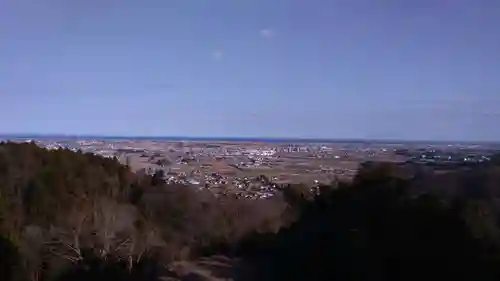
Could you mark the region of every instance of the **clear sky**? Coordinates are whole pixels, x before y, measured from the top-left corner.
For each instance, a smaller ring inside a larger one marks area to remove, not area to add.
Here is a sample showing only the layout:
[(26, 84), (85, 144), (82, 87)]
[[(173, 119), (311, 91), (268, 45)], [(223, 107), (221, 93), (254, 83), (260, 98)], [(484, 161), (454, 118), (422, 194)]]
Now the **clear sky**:
[(124, 135), (355, 138), (424, 139), (449, 140), (500, 140), (500, 1), (494, 0), (78, 0), (1, 0), (0, 8), (0, 133), (52, 133)]

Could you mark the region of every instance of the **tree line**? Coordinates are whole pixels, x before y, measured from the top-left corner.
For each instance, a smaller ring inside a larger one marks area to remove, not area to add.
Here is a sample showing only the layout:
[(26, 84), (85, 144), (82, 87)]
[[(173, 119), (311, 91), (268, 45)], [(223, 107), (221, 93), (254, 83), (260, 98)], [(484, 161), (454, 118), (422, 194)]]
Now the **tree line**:
[(167, 266), (176, 260), (188, 260), (207, 255), (219, 254), (243, 260), (255, 270), (261, 280), (366, 280), (376, 278), (384, 280), (420, 280), (424, 278), (440, 278), (470, 280), (497, 280), (500, 276), (500, 167), (497, 160), (480, 166), (438, 175), (418, 167), (404, 168), (388, 163), (364, 164), (352, 182), (337, 182), (319, 188), (319, 192), (311, 193), (308, 186), (287, 186), (276, 196), (263, 200), (251, 200), (228, 196), (215, 198), (209, 191), (197, 190), (185, 186), (165, 184), (161, 177), (135, 174), (115, 159), (62, 149), (46, 150), (32, 143), (14, 144), (9, 142), (0, 144), (0, 272), (3, 280), (88, 280), (92, 278), (105, 278), (109, 280), (153, 280), (172, 275)]

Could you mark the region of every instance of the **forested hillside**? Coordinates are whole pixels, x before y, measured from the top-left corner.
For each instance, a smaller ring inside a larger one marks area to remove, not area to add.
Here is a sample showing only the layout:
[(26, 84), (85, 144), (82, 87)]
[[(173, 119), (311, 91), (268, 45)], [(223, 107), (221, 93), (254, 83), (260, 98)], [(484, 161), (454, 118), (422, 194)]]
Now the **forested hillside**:
[(4, 276), (12, 274), (25, 280), (52, 280), (89, 259), (126, 261), (126, 269), (142, 268), (136, 265), (147, 256), (161, 267), (175, 260), (188, 260), (203, 253), (212, 253), (217, 248), (232, 245), (251, 231), (272, 232), (279, 228), (286, 205), (278, 199), (254, 201), (225, 197), (216, 199), (210, 192), (199, 191), (184, 186), (166, 185), (163, 180), (155, 176), (135, 175), (116, 160), (68, 150), (47, 150), (30, 143), (19, 144), (3, 143), (0, 147), (0, 231), (5, 251), (12, 252), (13, 248), (20, 256), (12, 273), (7, 274), (9, 266), (1, 264), (5, 271)]
[(341, 184), (321, 194), (311, 201), (303, 201), (299, 208), (301, 214), (295, 223), (281, 230), (275, 235), (255, 235), (243, 243), (241, 251), (260, 268), (264, 268), (273, 280), (422, 280), (428, 279), (455, 280), (497, 280), (500, 276), (500, 230), (499, 226), (500, 169), (491, 165), (441, 176), (426, 175), (421, 179), (402, 179), (398, 174), (398, 168), (388, 164), (380, 164), (363, 168), (351, 184)]
[[(182, 186), (167, 185), (158, 176), (135, 175), (115, 160), (67, 150), (45, 150), (33, 144), (2, 143), (0, 147), (0, 267), (2, 280), (90, 280), (96, 278), (110, 280), (157, 280), (168, 276), (174, 280), (184, 280), (174, 267), (179, 261), (188, 262), (216, 255), (243, 262), (261, 280), (421, 280), (427, 278), (474, 280), (498, 280), (500, 276), (500, 169), (494, 162), (466, 170), (436, 176), (429, 173), (402, 173), (398, 167), (388, 163), (365, 165), (351, 184), (341, 182), (321, 187), (319, 195), (310, 194), (307, 188), (285, 187), (282, 195), (264, 200), (249, 200), (230, 197), (214, 197), (211, 193)], [(242, 275), (234, 280), (250, 280)]]

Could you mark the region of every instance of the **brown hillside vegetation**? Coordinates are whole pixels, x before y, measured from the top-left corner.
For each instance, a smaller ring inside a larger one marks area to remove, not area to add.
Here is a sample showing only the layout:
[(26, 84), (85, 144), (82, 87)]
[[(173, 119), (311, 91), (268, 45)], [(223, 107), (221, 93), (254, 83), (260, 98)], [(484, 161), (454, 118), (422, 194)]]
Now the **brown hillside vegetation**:
[(500, 172), (494, 163), (437, 176), (428, 171), (413, 171), (385, 163), (365, 164), (352, 183), (340, 182), (321, 187), (319, 195), (308, 193), (309, 188), (302, 186), (284, 187), (282, 194), (266, 200), (246, 200), (229, 196), (216, 198), (211, 193), (184, 186), (166, 185), (159, 175), (149, 176), (135, 174), (115, 160), (67, 150), (45, 150), (33, 144), (2, 143), (0, 147), (0, 272), (3, 280), (127, 280), (293, 280), (416, 280), (429, 279), (496, 280), (500, 277), (500, 225), (499, 208)]
[(286, 204), (277, 199), (254, 201), (226, 197), (217, 199), (209, 192), (198, 191), (185, 186), (166, 185), (160, 178), (134, 174), (116, 160), (68, 150), (45, 150), (33, 144), (2, 143), (0, 147), (0, 232), (5, 242), (10, 242), (21, 256), (16, 267), (18, 274), (28, 273), (27, 280), (52, 280), (80, 263), (96, 259), (126, 263), (126, 267), (133, 268), (135, 263), (146, 260), (144, 256), (152, 257), (161, 266), (177, 260), (185, 260), (205, 252), (213, 252), (214, 245), (231, 245), (251, 231), (277, 231)]

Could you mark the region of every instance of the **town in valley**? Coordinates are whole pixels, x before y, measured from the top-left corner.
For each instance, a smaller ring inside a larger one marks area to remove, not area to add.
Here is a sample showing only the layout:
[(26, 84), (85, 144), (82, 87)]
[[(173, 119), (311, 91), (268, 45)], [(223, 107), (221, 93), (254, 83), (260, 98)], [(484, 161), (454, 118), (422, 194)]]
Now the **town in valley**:
[(158, 174), (168, 183), (190, 186), (200, 189), (208, 189), (217, 195), (233, 194), (247, 198), (265, 198), (272, 197), (280, 186), (291, 184), (303, 184), (309, 186), (317, 186), (323, 184), (329, 184), (337, 180), (350, 180), (356, 173), (360, 164), (369, 161), (377, 162), (416, 163), (438, 167), (443, 167), (486, 162), (499, 148), (498, 144), (423, 143), (367, 141), (327, 141), (323, 142), (293, 141), (282, 141), (210, 140), (176, 139), (118, 138), (48, 137), (38, 138), (4, 137), (3, 141), (26, 142), (33, 142), (48, 149), (67, 149), (100, 155), (104, 157), (114, 157), (137, 173)]

